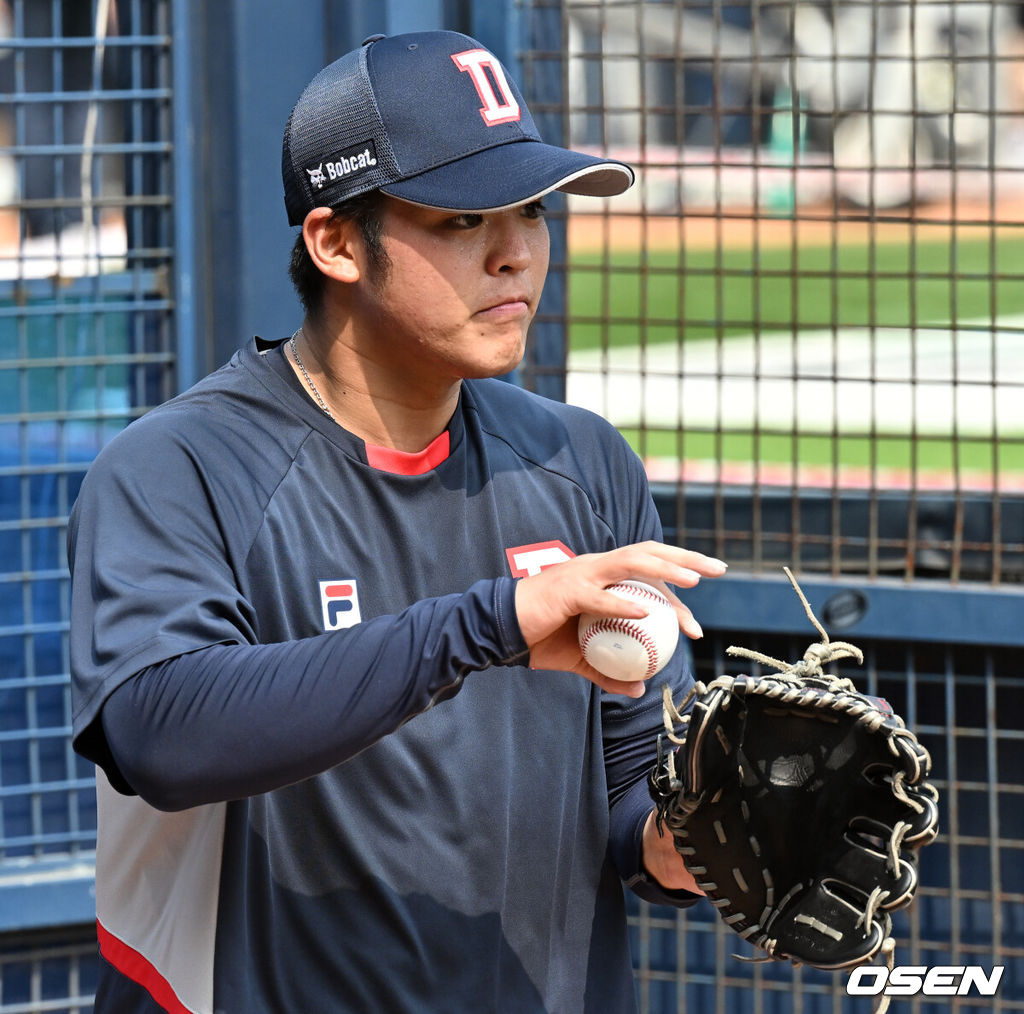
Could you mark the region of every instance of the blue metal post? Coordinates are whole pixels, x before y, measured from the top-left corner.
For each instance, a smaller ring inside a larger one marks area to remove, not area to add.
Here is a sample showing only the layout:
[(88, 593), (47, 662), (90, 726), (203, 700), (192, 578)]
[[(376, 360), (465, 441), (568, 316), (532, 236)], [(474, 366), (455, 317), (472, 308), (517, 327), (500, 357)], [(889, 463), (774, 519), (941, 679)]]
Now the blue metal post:
[(179, 392), (190, 386), (202, 375), (198, 345), (202, 339), (200, 322), (198, 318), (195, 235), (196, 218), (195, 177), (198, 164), (192, 88), (194, 76), (189, 13), (190, 0), (172, 0), (172, 55), (174, 179), (174, 282), (176, 350), (176, 379)]
[[(551, 265), (537, 318), (532, 329), (530, 359), (533, 375), (532, 389), (541, 395), (557, 400), (565, 399), (565, 373), (568, 345), (567, 242), (566, 201), (562, 195), (550, 194), (544, 201), (549, 208), (550, 256)], [(563, 85), (563, 64), (562, 59), (534, 59), (519, 75), (523, 91), (543, 139), (550, 144), (565, 144), (562, 113)], [(527, 24), (514, 24), (518, 48), (546, 53), (561, 53), (562, 17), (560, 8), (537, 7), (530, 12)]]
[(383, 9), (386, 27), (378, 30), (385, 34), (397, 34), (451, 27), (445, 24), (444, 6), (441, 0), (385, 0), (379, 5)]

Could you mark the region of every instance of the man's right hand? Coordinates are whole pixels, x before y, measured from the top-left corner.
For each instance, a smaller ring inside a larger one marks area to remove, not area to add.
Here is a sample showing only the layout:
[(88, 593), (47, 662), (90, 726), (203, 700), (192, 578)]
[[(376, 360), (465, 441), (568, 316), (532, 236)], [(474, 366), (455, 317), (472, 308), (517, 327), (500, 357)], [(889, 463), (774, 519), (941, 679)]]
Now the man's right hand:
[(530, 665), (535, 669), (575, 671), (609, 692), (635, 697), (643, 696), (644, 681), (624, 682), (606, 677), (584, 661), (578, 639), (578, 616), (586, 612), (605, 617), (639, 618), (647, 614), (645, 608), (605, 590), (611, 585), (626, 579), (643, 581), (661, 589), (673, 604), (682, 632), (692, 638), (702, 637), (702, 629), (687, 606), (667, 588), (669, 584), (684, 588), (694, 587), (702, 577), (720, 577), (728, 566), (718, 559), (688, 550), (652, 541), (618, 548), (605, 553), (581, 555), (517, 582), (515, 601), (520, 630), (530, 650)]

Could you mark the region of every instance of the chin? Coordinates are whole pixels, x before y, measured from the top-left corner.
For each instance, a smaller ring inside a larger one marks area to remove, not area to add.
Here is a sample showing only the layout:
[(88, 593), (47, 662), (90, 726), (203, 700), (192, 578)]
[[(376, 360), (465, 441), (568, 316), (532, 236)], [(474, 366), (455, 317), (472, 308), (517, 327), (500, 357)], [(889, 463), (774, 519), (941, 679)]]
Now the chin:
[(467, 380), (486, 379), (503, 376), (514, 371), (521, 361), (521, 358), (514, 361), (486, 368), (482, 367), (477, 370), (470, 369), (465, 371), (461, 378)]
[(522, 362), (525, 352), (525, 340), (517, 340), (513, 347), (499, 351), (495, 349), (495, 354), (484, 360), (467, 363), (463, 375), (464, 379), (483, 379), (503, 375), (512, 371)]

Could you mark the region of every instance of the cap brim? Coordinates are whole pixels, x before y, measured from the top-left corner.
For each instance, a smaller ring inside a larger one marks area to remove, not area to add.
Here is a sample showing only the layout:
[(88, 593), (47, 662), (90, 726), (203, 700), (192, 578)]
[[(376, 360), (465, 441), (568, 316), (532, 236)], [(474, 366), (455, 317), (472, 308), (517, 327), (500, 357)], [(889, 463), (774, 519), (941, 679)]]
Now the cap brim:
[(381, 187), (382, 192), (409, 202), (438, 209), (477, 213), (499, 211), (537, 200), (554, 191), (587, 196), (609, 197), (624, 193), (633, 183), (636, 175), (628, 165), (535, 141), (518, 141), (477, 152), (408, 179)]

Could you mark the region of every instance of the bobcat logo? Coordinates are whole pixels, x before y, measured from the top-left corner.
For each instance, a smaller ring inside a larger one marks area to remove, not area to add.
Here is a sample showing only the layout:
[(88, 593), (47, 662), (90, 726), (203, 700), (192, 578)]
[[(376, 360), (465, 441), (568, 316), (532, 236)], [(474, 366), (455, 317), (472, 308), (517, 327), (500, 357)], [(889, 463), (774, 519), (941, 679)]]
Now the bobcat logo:
[(327, 181), (323, 169), (323, 163), (321, 162), (320, 166), (312, 170), (307, 169), (306, 171), (310, 178), (311, 185), (314, 189), (319, 190), (323, 188)]

